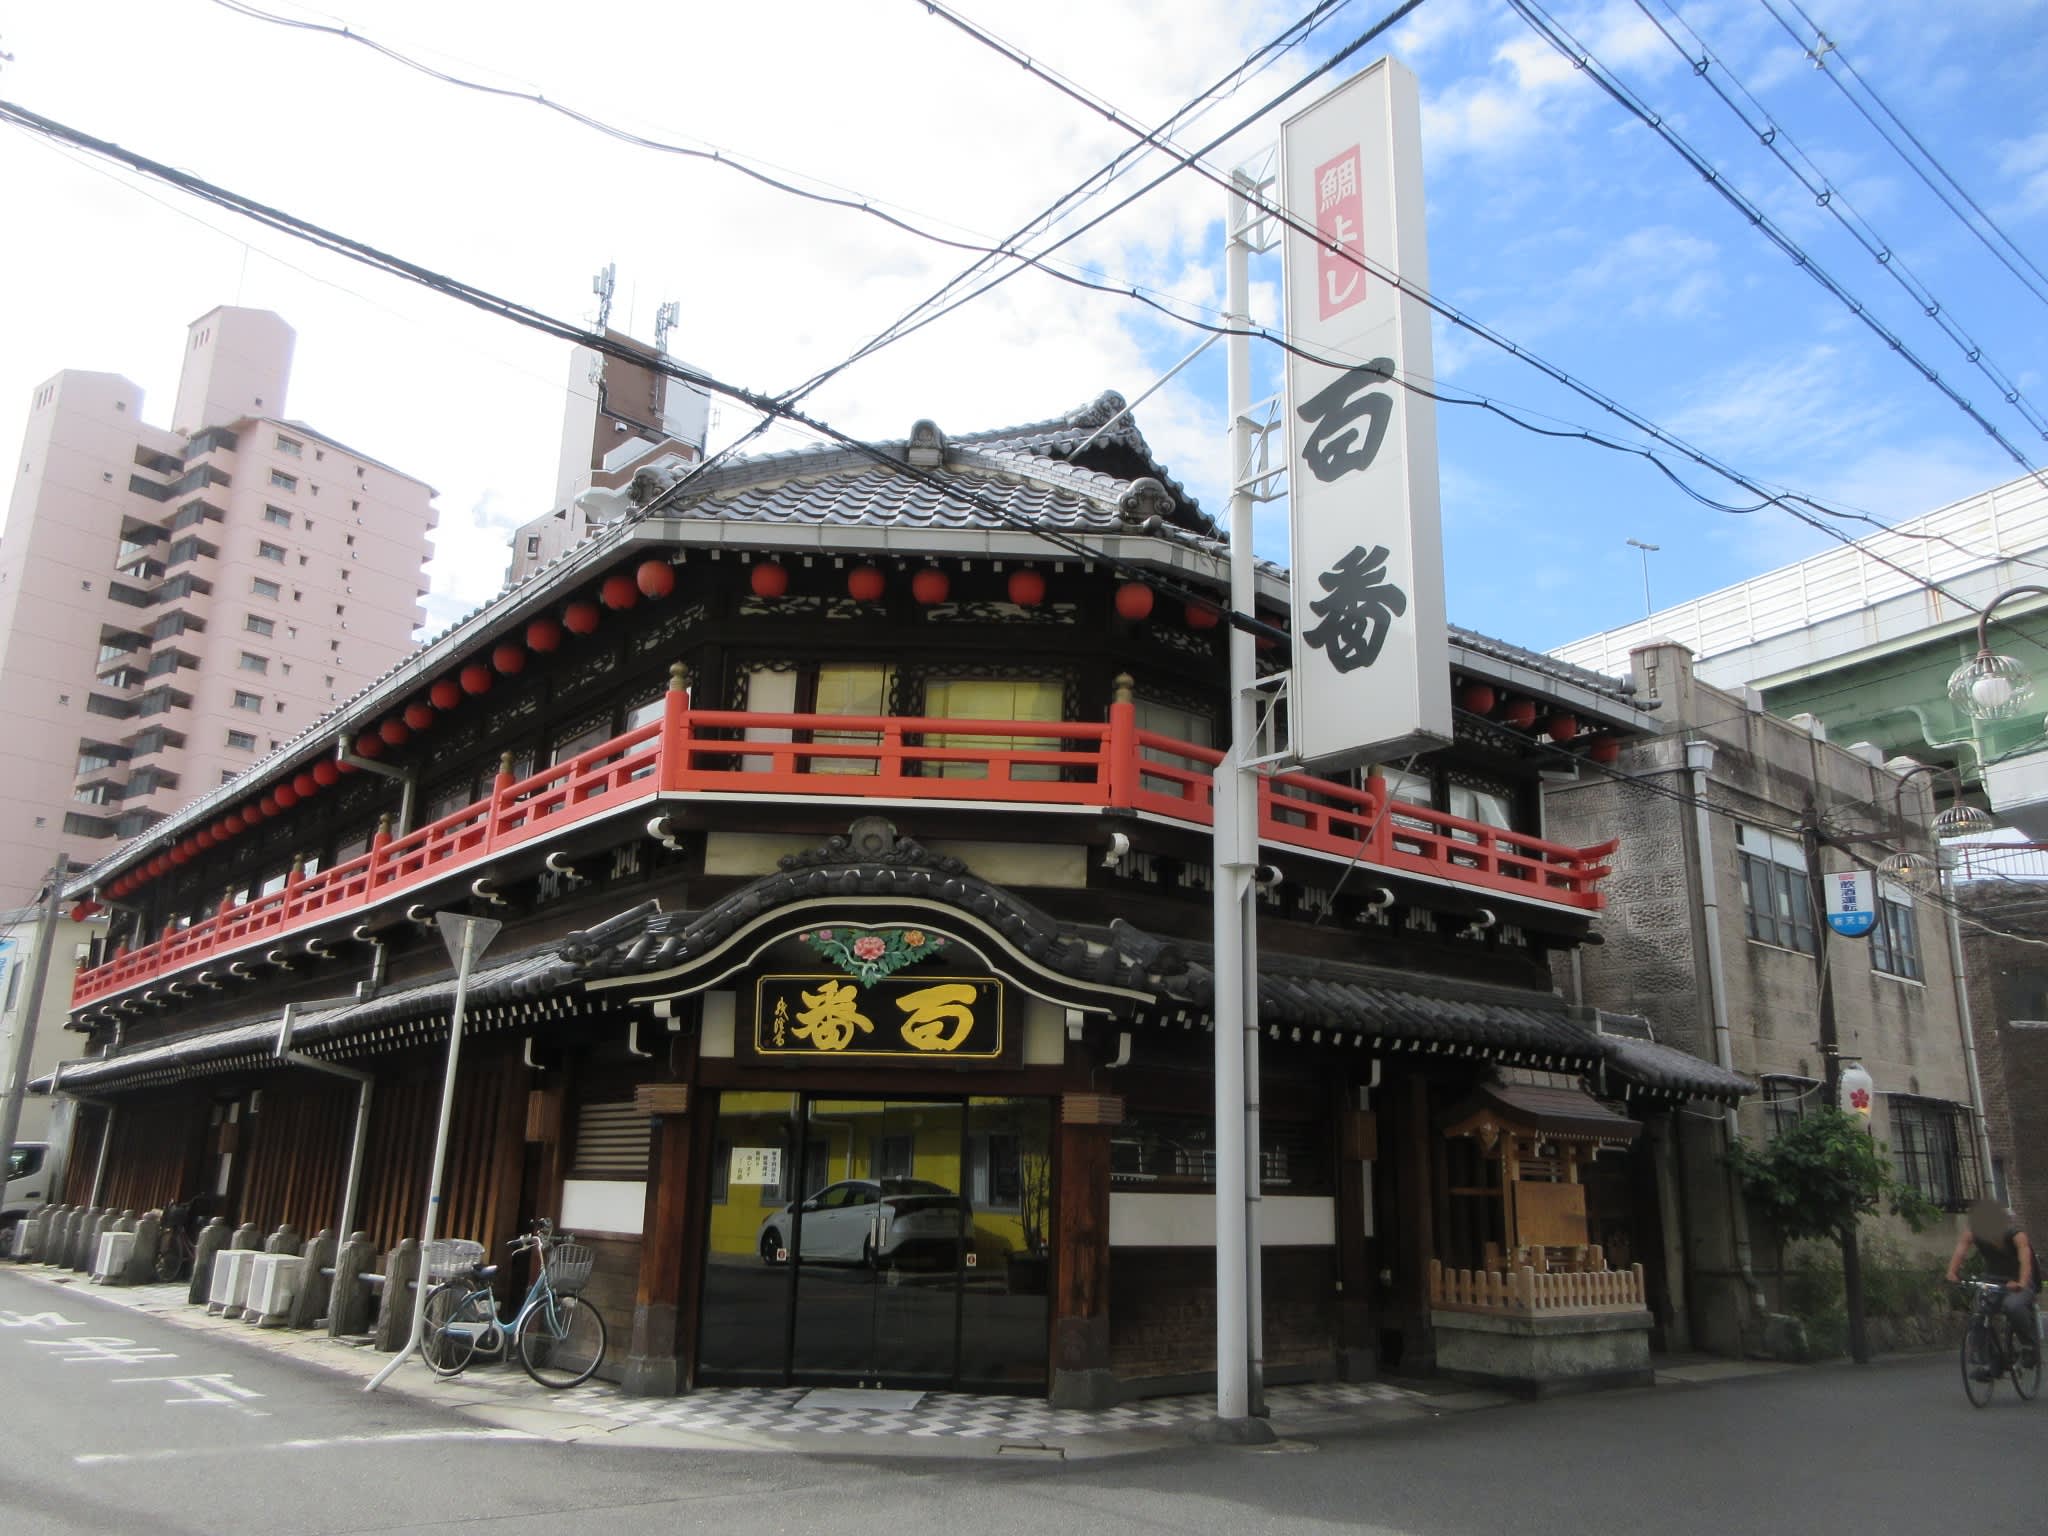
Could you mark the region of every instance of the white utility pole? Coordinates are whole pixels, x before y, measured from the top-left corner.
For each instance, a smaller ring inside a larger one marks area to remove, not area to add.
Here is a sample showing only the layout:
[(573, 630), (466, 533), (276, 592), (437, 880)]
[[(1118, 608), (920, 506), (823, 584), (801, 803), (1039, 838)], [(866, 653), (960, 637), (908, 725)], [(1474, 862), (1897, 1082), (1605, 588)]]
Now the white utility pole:
[[(16, 1139), (27, 1086), (32, 1070), (32, 1059), (62, 898), (62, 885), (69, 872), (69, 858), (59, 854), (48, 875), (48, 886), (43, 900), (29, 982), (17, 1018), (14, 1057), (4, 1103), (0, 1110), (0, 1171), (4, 1169)], [(0, 1172), (0, 1183), (4, 1183), (4, 1172)]]

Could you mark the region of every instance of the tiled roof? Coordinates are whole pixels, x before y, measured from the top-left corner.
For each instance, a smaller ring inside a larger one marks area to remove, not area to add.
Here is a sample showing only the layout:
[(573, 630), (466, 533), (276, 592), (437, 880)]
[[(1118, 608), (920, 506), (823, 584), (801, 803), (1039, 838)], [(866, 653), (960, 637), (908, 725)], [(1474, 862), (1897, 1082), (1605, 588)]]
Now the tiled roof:
[(1760, 1090), (1756, 1081), (1676, 1048), (1648, 1040), (1603, 1033), (1593, 1037), (1605, 1057), (1609, 1076), (1619, 1078), (1625, 1095), (1683, 1099), (1698, 1098), (1733, 1103)]

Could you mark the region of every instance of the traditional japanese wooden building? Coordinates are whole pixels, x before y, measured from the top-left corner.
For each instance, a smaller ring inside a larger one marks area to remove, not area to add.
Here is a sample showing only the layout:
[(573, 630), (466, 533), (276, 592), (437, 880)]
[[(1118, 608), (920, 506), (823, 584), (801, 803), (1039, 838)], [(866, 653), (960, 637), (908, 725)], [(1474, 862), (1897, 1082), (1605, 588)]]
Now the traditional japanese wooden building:
[[(1157, 461), (1116, 395), (1078, 411), (1037, 425), (949, 438), (927, 421), (876, 458), (840, 449), (741, 460), (675, 486), (644, 479), (629, 513), (443, 635), (309, 733), (94, 867), (85, 886), (115, 912), (111, 949), (78, 977), (73, 1018), (90, 1050), (46, 1085), (87, 1100), (70, 1200), (138, 1210), (207, 1190), (237, 1219), (312, 1233), (343, 1210), (383, 1248), (419, 1227), (453, 984), (431, 914), (452, 907), (506, 923), (472, 982), (442, 1228), (495, 1246), (541, 1214), (592, 1238), (623, 1379), (646, 1392), (724, 1381), (943, 1384), (1093, 1403), (1196, 1382), (1214, 1369), (1209, 794), (1223, 712), (1225, 553), (1216, 528)], [(1261, 917), (1263, 1353), (1268, 1380), (1427, 1365), (1443, 1280), (1516, 1250), (1515, 1218), (1453, 1133), (1481, 1094), (1517, 1083), (1511, 1185), (1572, 1135), (1571, 1183), (1631, 1124), (1587, 1095), (1652, 1106), (1745, 1086), (1690, 1056), (1609, 1032), (1552, 992), (1550, 955), (1593, 940), (1611, 846), (1565, 847), (1543, 837), (1542, 778), (1648, 727), (1626, 686), (1474, 634), (1451, 635), (1458, 739), (1432, 756), (1335, 781), (1279, 772), (1261, 790)], [(1568, 1250), (1590, 1230), (1584, 1196), (1526, 1195), (1521, 1228)], [(356, 1189), (346, 1192), (353, 1124), (366, 1095), (369, 1137)], [(1285, 623), (1285, 572), (1265, 569), (1261, 615)]]

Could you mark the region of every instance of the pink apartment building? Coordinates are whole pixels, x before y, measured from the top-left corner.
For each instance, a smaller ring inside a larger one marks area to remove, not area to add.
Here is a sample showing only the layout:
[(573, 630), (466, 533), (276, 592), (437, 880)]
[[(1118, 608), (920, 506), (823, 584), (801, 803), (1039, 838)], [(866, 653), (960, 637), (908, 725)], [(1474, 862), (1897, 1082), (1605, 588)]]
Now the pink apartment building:
[(431, 487), (284, 415), (294, 331), (275, 313), (221, 306), (192, 322), (171, 427), (146, 424), (140, 387), (117, 375), (66, 369), (35, 390), (0, 548), (0, 888), (0, 908), (31, 900), (56, 853), (96, 859), (95, 841), (131, 837), (185, 801), (237, 775), (412, 651), (435, 518)]

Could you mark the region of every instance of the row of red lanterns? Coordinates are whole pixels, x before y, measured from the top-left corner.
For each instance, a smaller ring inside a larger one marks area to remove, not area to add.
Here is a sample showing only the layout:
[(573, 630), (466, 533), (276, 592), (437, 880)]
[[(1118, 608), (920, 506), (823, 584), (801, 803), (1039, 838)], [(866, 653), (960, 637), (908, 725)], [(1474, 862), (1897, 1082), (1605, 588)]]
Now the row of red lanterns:
[[(772, 599), (787, 595), (790, 584), (790, 570), (776, 559), (753, 562), (749, 570), (749, 587), (757, 597)], [(1150, 617), (1155, 607), (1156, 595), (1150, 586), (1140, 581), (1126, 581), (1118, 586), (1113, 603), (1120, 617), (1136, 622)], [(1021, 607), (1036, 607), (1046, 599), (1047, 585), (1042, 573), (1027, 567), (1010, 572), (1005, 585), (1009, 602)], [(886, 573), (876, 564), (862, 563), (847, 573), (847, 594), (859, 602), (875, 602), (884, 596), (887, 586)], [(946, 601), (950, 594), (950, 576), (940, 568), (924, 567), (911, 577), (911, 595), (921, 605), (934, 606)], [(1207, 630), (1221, 623), (1221, 609), (1211, 603), (1194, 599), (1185, 605), (1185, 618), (1190, 629)]]
[[(1468, 681), (1460, 686), (1457, 696), (1459, 706), (1471, 713), (1494, 718), (1518, 730), (1528, 731), (1538, 728), (1553, 741), (1561, 745), (1579, 739), (1582, 734), (1582, 723), (1571, 712), (1553, 709), (1546, 713), (1533, 699), (1508, 696), (1488, 684)], [(1620, 741), (1613, 736), (1595, 735), (1587, 745), (1586, 754), (1595, 763), (1610, 764), (1619, 759)]]
[[(546, 616), (529, 622), (520, 641), (504, 640), (493, 646), (488, 666), (475, 660), (430, 685), (427, 692), (358, 737), (354, 744), (357, 755), (371, 759), (431, 726), (438, 715), (456, 708), (464, 698), (488, 693), (496, 675), (512, 676), (524, 671), (529, 653), (547, 654), (559, 648), (565, 633), (588, 636), (601, 625), (602, 606), (619, 612), (634, 606), (642, 596), (657, 600), (675, 591), (674, 569), (666, 560), (648, 559), (630, 574), (614, 573), (600, 584), (597, 603), (582, 598), (565, 604), (560, 620)], [(146, 882), (188, 862), (193, 857), (295, 805), (357, 770), (347, 761), (323, 760), (275, 785), (270, 791), (117, 878), (106, 893), (117, 900)]]

